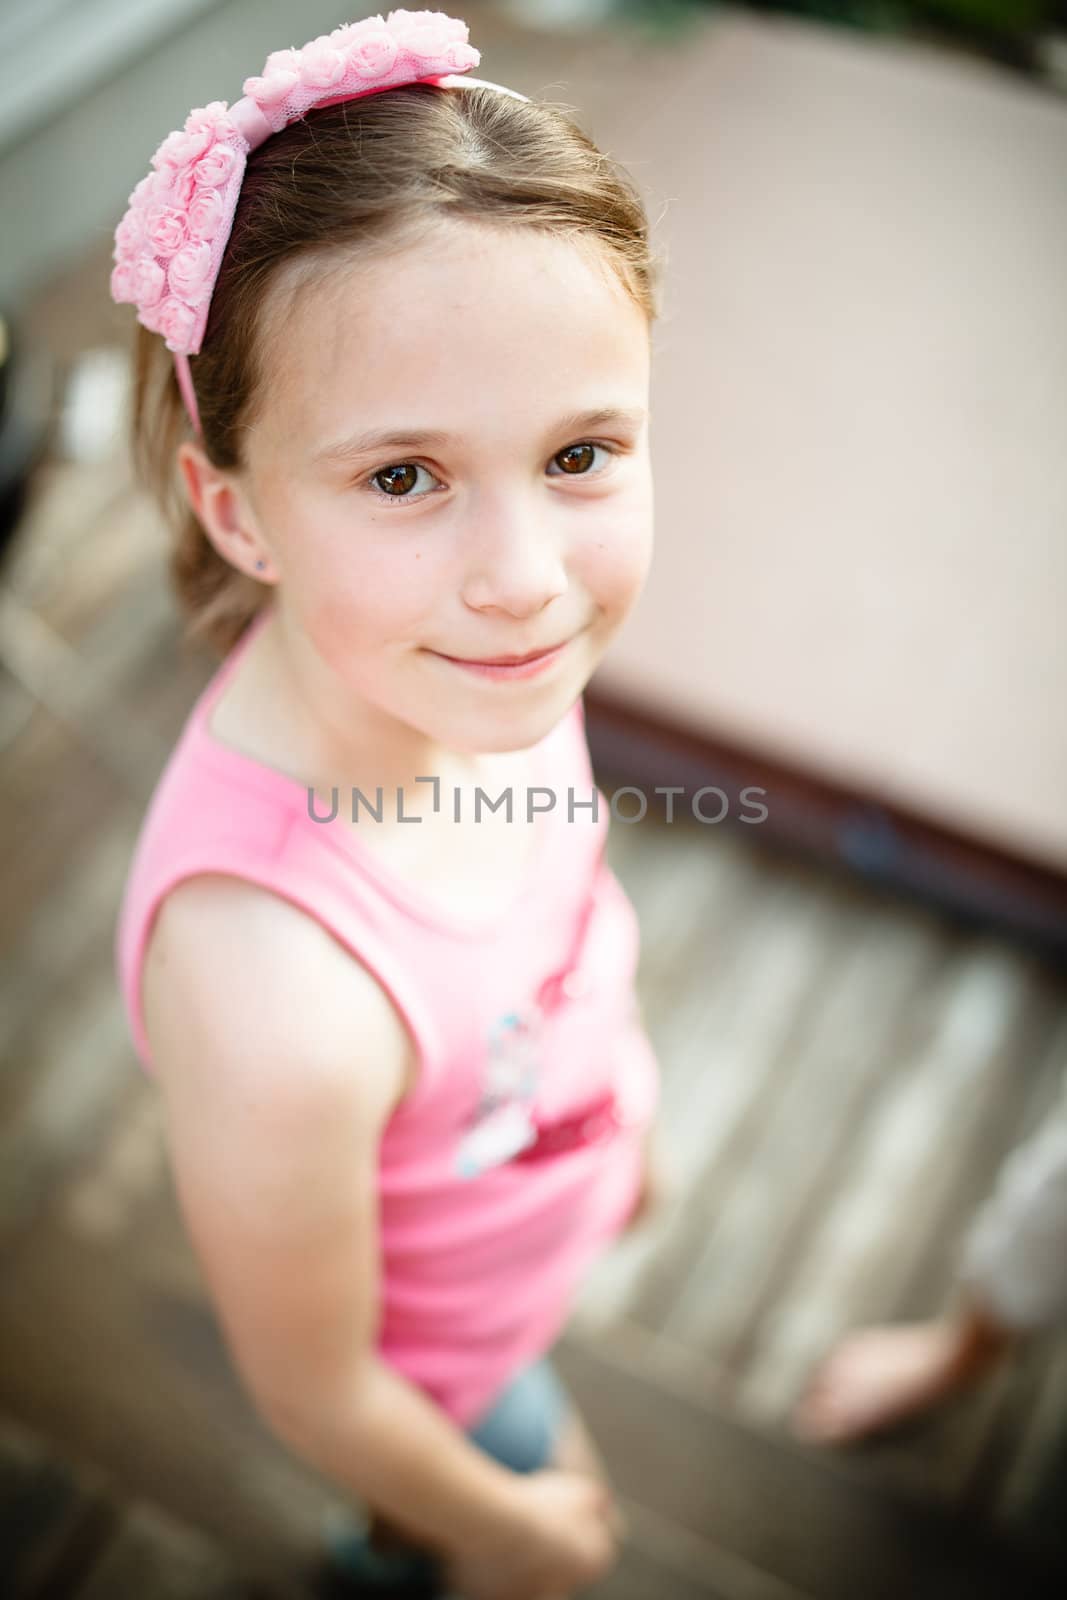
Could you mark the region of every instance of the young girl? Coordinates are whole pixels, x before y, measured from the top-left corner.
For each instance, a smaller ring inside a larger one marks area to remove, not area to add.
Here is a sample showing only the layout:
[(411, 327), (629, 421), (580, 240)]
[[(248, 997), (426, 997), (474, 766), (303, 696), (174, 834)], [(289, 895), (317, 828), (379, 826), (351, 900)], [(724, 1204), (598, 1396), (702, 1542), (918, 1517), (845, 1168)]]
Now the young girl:
[[(116, 938), (120, 979), (138, 1057), (162, 1088), (178, 1199), (238, 1372), (258, 1410), (283, 1442), (377, 1514), (374, 1548), (417, 1548), (469, 1600), (556, 1600), (610, 1569), (622, 1526), (596, 1453), (548, 1358), (587, 1265), (641, 1211), (658, 1074), (633, 998), (638, 936), (633, 909), (603, 859), (609, 808), (594, 784), (584, 735), (582, 689), (641, 591), (650, 558), (654, 509), (648, 447), (649, 360), (659, 274), (640, 197), (629, 181), (560, 110), (462, 74), (478, 62), (463, 23), (436, 13), (395, 11), (273, 55), (233, 107), (213, 101), (162, 142), (117, 231), (112, 294), (139, 307), (133, 437), (137, 467), (174, 523), (173, 581), (190, 628), (226, 656), (191, 713), (151, 800), (130, 870)], [(350, 1537), (344, 1551), (353, 1570), (371, 1571), (371, 1548)]]

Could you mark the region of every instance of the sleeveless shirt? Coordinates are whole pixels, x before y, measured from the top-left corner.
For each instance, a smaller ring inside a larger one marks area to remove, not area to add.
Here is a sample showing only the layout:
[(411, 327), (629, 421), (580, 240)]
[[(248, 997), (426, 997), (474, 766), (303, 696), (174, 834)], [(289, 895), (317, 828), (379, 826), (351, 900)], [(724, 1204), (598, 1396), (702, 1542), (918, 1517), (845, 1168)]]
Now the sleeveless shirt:
[(417, 1058), (417, 1082), (388, 1119), (377, 1150), (381, 1292), (378, 1354), (463, 1427), (474, 1424), (517, 1370), (547, 1350), (561, 1332), (583, 1273), (627, 1220), (640, 1188), (642, 1138), (658, 1100), (658, 1069), (634, 996), (639, 931), (632, 904), (603, 858), (610, 810), (591, 773), (581, 697), (533, 751), (532, 781), (555, 797), (519, 893), (499, 916), (468, 924), (393, 871), (344, 817), (326, 823), (307, 785), (219, 741), (207, 726), (211, 712), (268, 611), (252, 621), (196, 701), (150, 798), (128, 871), (114, 939), (119, 985), (137, 1058), (150, 1077), (154, 1073), (141, 1004), (142, 963), (154, 917), (171, 888), (197, 873), (229, 873), (278, 894), (323, 925), (382, 985), (410, 1032)]

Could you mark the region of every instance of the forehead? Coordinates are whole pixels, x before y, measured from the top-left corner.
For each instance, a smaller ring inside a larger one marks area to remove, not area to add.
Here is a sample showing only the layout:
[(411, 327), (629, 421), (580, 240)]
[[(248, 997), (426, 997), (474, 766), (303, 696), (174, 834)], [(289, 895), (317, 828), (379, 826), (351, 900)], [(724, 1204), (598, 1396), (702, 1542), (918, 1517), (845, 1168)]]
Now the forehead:
[(381, 424), (418, 422), (462, 435), (468, 427), (483, 436), (487, 425), (507, 434), (540, 424), (589, 401), (636, 405), (648, 402), (649, 324), (599, 249), (525, 229), (488, 228), (480, 224), (440, 224), (421, 242), (377, 258), (308, 275), (280, 318), (265, 353), (269, 371), (261, 423), (275, 450), (306, 457), (342, 431)]

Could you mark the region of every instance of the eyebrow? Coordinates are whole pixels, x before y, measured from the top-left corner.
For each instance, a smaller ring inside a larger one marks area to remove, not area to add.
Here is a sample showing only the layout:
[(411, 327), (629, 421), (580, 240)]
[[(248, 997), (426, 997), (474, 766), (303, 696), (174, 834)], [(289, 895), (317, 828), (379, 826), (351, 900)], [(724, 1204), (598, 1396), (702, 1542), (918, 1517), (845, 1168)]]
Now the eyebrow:
[[(424, 446), (443, 447), (456, 442), (456, 437), (444, 431), (414, 427), (405, 427), (400, 429), (372, 430), (352, 435), (333, 442), (315, 452), (312, 458), (315, 463), (337, 463), (382, 450), (417, 448)], [(584, 431), (620, 423), (639, 425), (649, 416), (645, 408), (608, 406), (566, 415), (548, 432), (552, 436)]]

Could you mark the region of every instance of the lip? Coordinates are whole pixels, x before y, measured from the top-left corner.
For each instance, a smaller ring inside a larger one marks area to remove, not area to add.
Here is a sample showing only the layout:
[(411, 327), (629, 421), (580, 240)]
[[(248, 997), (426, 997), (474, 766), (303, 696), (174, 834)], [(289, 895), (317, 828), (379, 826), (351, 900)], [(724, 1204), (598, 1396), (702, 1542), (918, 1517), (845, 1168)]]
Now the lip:
[(472, 659), (451, 657), (440, 652), (432, 652), (441, 658), (463, 669), (485, 677), (508, 680), (531, 677), (547, 669), (563, 655), (572, 640), (568, 639), (547, 650), (520, 657), (504, 657), (488, 659)]
[(460, 661), (467, 665), (500, 666), (517, 666), (553, 653), (561, 648), (566, 641), (562, 641), (559, 645), (540, 650), (530, 652), (524, 655), (504, 655), (493, 658), (448, 658)]

